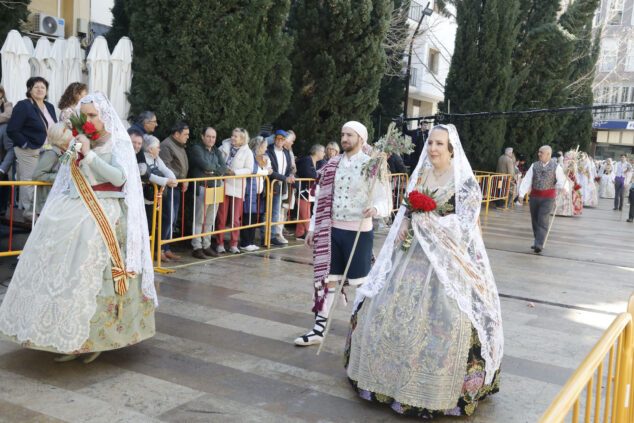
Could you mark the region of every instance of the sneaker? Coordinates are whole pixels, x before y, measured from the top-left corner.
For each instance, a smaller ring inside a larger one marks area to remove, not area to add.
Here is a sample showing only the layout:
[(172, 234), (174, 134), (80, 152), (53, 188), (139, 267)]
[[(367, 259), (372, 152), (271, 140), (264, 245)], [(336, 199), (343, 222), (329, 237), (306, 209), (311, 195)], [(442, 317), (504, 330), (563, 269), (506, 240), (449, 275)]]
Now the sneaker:
[(304, 234), (300, 236), (296, 236), (296, 239), (299, 240), (305, 240), (306, 236), (306, 234)]
[(277, 238), (278, 240), (284, 244), (288, 244), (288, 240), (282, 235), (278, 235)]
[(521, 205), (523, 204), (518, 201), (516, 201), (515, 204), (516, 205), (520, 206)]
[(235, 254), (239, 254), (241, 253), (240, 249), (236, 246), (231, 246), (229, 250), (229, 252)]
[(632, 221), (633, 223), (634, 219), (627, 219), (626, 221), (631, 223)]
[(260, 249), (259, 247), (253, 244), (244, 247), (245, 250), (249, 252), (255, 251)]
[(225, 253), (226, 251), (224, 247), (225, 246), (219, 245), (218, 245), (216, 249), (216, 251), (218, 254)]
[(271, 244), (278, 246), (282, 246), (287, 245), (281, 241), (276, 237), (271, 239)]

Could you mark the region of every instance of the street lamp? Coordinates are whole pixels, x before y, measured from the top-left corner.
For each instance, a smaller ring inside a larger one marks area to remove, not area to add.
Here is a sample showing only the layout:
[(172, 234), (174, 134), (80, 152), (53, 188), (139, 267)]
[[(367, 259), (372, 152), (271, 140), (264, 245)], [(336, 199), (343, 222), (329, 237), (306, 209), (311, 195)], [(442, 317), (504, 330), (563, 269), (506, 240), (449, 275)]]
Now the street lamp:
[(404, 110), (403, 114), (404, 118), (407, 118), (408, 112), (407, 114), (408, 104), (409, 90), (411, 74), (411, 64), (413, 48), (413, 45), (423, 21), (425, 16), (431, 16), (433, 12), (433, 9), (429, 7), (430, 3), (431, 2), (427, 2), (427, 4), (422, 12), (416, 28), (413, 34), (409, 47), (408, 61), (407, 65), (406, 74), (406, 85), (404, 101)]

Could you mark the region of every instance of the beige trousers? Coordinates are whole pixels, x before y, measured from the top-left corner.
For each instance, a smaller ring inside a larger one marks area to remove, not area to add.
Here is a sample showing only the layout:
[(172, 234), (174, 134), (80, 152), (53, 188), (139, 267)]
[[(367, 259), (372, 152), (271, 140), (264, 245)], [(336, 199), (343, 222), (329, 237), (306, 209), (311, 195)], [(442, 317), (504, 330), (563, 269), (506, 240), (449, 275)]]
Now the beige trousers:
[[(17, 180), (22, 181), (32, 181), (33, 174), (39, 160), (40, 150), (37, 149), (14, 147), (14, 149), (16, 156), (16, 164)], [(24, 210), (24, 217), (33, 217), (33, 206), (34, 186), (20, 186), (19, 194), (20, 200), (19, 204)], [(39, 195), (42, 190), (38, 190)]]

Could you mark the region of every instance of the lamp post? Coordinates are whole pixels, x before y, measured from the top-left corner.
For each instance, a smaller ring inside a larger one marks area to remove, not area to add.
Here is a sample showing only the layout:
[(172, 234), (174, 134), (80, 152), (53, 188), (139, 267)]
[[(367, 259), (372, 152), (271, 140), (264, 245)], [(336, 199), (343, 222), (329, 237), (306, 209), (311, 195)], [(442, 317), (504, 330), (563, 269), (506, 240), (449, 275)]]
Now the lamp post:
[(406, 84), (404, 102), (404, 106), (403, 117), (407, 119), (408, 112), (407, 114), (408, 104), (409, 90), (411, 74), (411, 63), (412, 59), (413, 45), (417, 36), (425, 16), (429, 16), (433, 13), (433, 9), (429, 8), (430, 2), (427, 2), (427, 4), (422, 12), (416, 28), (412, 36), (409, 48), (408, 61), (406, 71)]

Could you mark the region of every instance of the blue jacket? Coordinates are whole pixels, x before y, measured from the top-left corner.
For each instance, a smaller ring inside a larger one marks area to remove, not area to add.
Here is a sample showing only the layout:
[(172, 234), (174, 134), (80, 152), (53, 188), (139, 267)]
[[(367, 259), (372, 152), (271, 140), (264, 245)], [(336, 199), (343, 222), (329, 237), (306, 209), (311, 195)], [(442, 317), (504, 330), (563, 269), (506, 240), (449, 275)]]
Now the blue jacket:
[[(25, 99), (18, 102), (15, 106), (11, 117), (8, 123), (7, 133), (13, 142), (14, 146), (25, 148), (37, 149), (41, 148), (47, 138), (48, 122), (40, 110), (35, 102), (31, 103), (30, 99)], [(45, 101), (45, 105), (54, 122), (57, 122), (55, 110), (52, 104)]]

